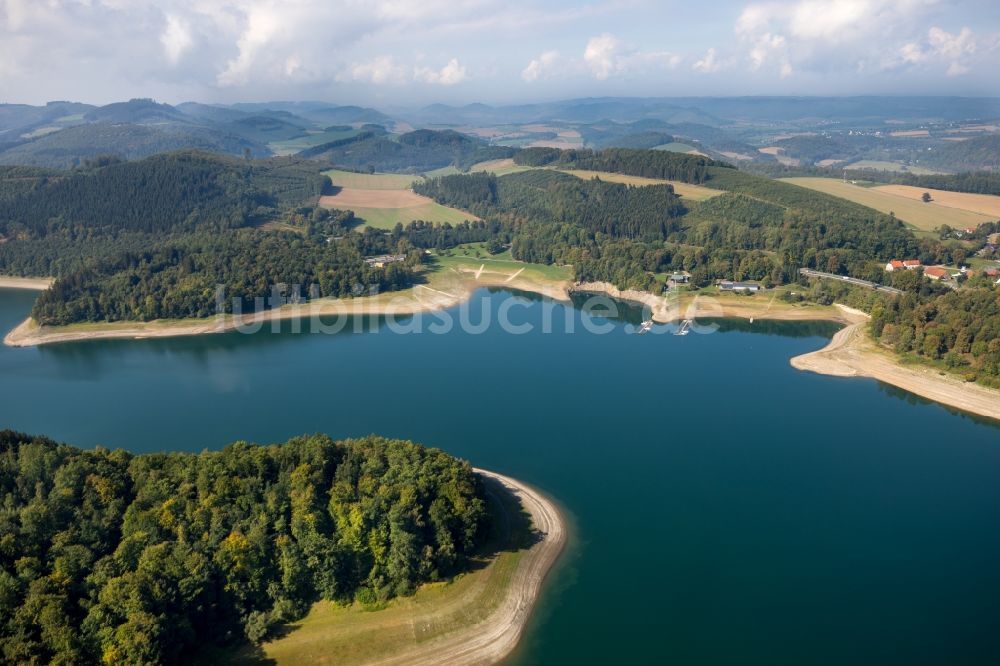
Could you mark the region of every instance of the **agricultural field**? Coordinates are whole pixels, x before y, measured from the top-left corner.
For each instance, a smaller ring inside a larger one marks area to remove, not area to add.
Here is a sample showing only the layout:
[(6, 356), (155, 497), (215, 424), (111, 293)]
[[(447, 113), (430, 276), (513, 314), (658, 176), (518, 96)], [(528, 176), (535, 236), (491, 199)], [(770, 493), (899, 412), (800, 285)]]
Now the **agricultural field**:
[(306, 149), (325, 143), (354, 136), (360, 131), (352, 129), (350, 130), (318, 131), (310, 131), (306, 135), (285, 140), (271, 142), (267, 145), (275, 154), (280, 156), (291, 155)]
[(702, 201), (724, 193), (723, 191), (711, 189), (706, 187), (673, 181), (626, 175), (614, 173), (583, 170), (560, 170), (582, 179), (588, 180), (596, 177), (608, 182), (612, 182), (638, 186), (669, 184), (673, 185), (675, 192), (682, 197), (695, 201)]
[[(460, 210), (440, 205), (428, 199), (426, 204), (411, 207), (397, 208), (349, 207), (366, 226), (383, 229), (393, 229), (397, 223), (405, 225), (416, 220), (439, 223), (459, 224), (467, 220), (473, 220), (477, 219), (474, 215)], [(341, 205), (332, 207), (343, 208)]]
[(974, 227), (983, 222), (993, 221), (996, 217), (973, 211), (946, 206), (936, 201), (924, 203), (920, 200), (885, 191), (882, 187), (871, 188), (847, 183), (837, 179), (805, 177), (781, 179), (789, 183), (842, 198), (874, 209), (884, 213), (894, 213), (897, 217), (918, 230), (928, 232), (946, 224), (954, 228)]
[(452, 165), (424, 172), (424, 176), (428, 178), (432, 178), (441, 176), (462, 174), (462, 172), (456, 167)]
[(398, 223), (405, 225), (414, 220), (421, 220), (430, 222), (458, 224), (467, 220), (478, 219), (470, 213), (441, 205), (426, 197), (417, 194), (408, 189), (387, 189), (388, 181), (382, 181), (387, 187), (379, 189), (342, 188), (334, 195), (320, 197), (320, 205), (341, 210), (350, 210), (367, 226), (384, 229), (392, 229)]
[(469, 213), (456, 209), (440, 205), (429, 198), (415, 193), (410, 189), (413, 183), (422, 180), (423, 176), (415, 175), (380, 173), (359, 173), (334, 169), (324, 172), (338, 189), (335, 194), (320, 197), (320, 206), (352, 211), (365, 225), (376, 228), (391, 229), (398, 223), (405, 225), (414, 220), (456, 224), (477, 218)]
[(360, 173), (335, 169), (324, 172), (331, 180), (335, 187), (344, 188), (370, 190), (408, 190), (414, 182), (422, 180), (422, 176), (416, 175), (381, 173)]
[(471, 167), (470, 171), (485, 171), (493, 173), (499, 177), (508, 174), (529, 170), (533, 167), (524, 166), (515, 164), (512, 158), (506, 158), (481, 162), (476, 164)]
[(1000, 196), (981, 194), (955, 192), (902, 185), (883, 185), (872, 188), (875, 190), (898, 196), (920, 201), (925, 192), (931, 194), (934, 203), (940, 206), (968, 211), (990, 216), (996, 219), (1000, 219)]
[(678, 142), (671, 142), (673, 143), (662, 144), (654, 147), (653, 150), (662, 150), (671, 152), (686, 153), (699, 152), (695, 146), (689, 144)]
[(906, 165), (896, 162), (872, 160), (860, 160), (845, 166), (844, 169), (857, 170), (870, 169), (872, 170), (894, 172), (900, 173), (904, 172), (916, 175), (930, 175), (939, 174), (944, 172), (928, 169), (922, 167)]

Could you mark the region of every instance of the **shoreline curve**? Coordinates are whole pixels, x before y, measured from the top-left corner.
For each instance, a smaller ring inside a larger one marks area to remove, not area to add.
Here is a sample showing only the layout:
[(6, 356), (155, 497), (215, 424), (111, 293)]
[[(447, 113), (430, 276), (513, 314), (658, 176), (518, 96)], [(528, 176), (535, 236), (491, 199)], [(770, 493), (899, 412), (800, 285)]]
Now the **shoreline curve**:
[(956, 377), (944, 374), (932, 368), (915, 365), (903, 365), (890, 356), (890, 352), (881, 349), (869, 337), (864, 328), (868, 316), (855, 310), (854, 312), (864, 316), (837, 332), (824, 348), (791, 358), (789, 363), (796, 369), (828, 376), (873, 378), (924, 398), (968, 413), (990, 418), (1000, 421), (1000, 391), (965, 381)]
[[(860, 324), (868, 320), (866, 313), (838, 304), (834, 307), (816, 306), (764, 305), (759, 301), (734, 297), (722, 299), (700, 297), (670, 300), (647, 292), (619, 289), (608, 283), (540, 282), (501, 273), (479, 274), (476, 270), (455, 270), (460, 279), (448, 292), (425, 285), (418, 285), (403, 292), (388, 292), (374, 296), (349, 299), (317, 299), (304, 305), (290, 306), (242, 317), (218, 315), (210, 319), (181, 321), (175, 320), (82, 325), (70, 327), (41, 327), (29, 317), (5, 335), (3, 341), (6, 346), (21, 347), (96, 339), (135, 339), (177, 337), (220, 333), (271, 322), (320, 316), (404, 316), (444, 310), (467, 301), (478, 288), (492, 287), (511, 288), (534, 293), (562, 302), (569, 301), (572, 293), (596, 294), (638, 303), (650, 307), (654, 322), (665, 324), (688, 318), (734, 317), (748, 319), (799, 321), (832, 321), (846, 325), (825, 348), (790, 359), (796, 369), (828, 375), (871, 377), (933, 401), (970, 413), (1000, 420), (1000, 392), (938, 373), (933, 369), (902, 365), (880, 350), (865, 336)], [(26, 279), (37, 286), (27, 288), (44, 289), (41, 279)], [(0, 287), (13, 285), (0, 281)]]
[(523, 508), (531, 517), (533, 527), (543, 535), (522, 557), (504, 598), (495, 611), (481, 622), (429, 641), (415, 645), (405, 651), (367, 663), (379, 666), (430, 666), (444, 663), (457, 665), (494, 664), (508, 657), (519, 645), (525, 629), (535, 609), (548, 575), (564, 549), (568, 539), (567, 523), (556, 504), (539, 491), (520, 481), (495, 472), (474, 468), (474, 472), (498, 482), (520, 501)]

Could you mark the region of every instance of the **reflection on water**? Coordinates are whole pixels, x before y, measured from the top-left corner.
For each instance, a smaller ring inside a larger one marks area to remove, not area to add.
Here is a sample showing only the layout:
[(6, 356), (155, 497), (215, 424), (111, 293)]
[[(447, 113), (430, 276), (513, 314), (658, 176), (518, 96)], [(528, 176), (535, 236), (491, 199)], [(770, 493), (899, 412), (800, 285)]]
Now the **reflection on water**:
[(714, 323), (718, 325), (718, 332), (746, 332), (791, 338), (822, 337), (830, 338), (842, 325), (834, 322), (822, 320), (802, 321), (793, 321), (756, 319), (751, 323), (748, 319), (736, 318), (712, 318), (698, 321), (707, 324)]

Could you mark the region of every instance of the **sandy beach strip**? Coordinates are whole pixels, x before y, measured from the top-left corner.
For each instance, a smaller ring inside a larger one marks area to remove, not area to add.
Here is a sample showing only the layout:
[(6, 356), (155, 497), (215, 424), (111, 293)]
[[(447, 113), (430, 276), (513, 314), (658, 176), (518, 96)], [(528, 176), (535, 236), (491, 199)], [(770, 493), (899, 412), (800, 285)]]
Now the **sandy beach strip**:
[[(402, 291), (349, 299), (321, 299), (242, 317), (229, 315), (200, 320), (80, 324), (61, 327), (43, 327), (28, 318), (4, 336), (4, 344), (17, 347), (95, 339), (134, 339), (191, 336), (247, 329), (286, 319), (341, 316), (406, 316), (449, 309), (468, 300), (476, 289), (484, 287), (515, 288), (565, 302), (572, 293), (591, 293), (649, 306), (654, 322), (665, 324), (689, 319), (732, 318), (795, 321), (829, 320), (846, 325), (824, 349), (794, 358), (791, 362), (795, 368), (828, 375), (872, 377), (923, 397), (974, 414), (1000, 419), (1000, 392), (925, 368), (901, 364), (870, 342), (861, 325), (868, 318), (865, 313), (842, 306), (797, 305), (729, 295), (667, 298), (646, 292), (619, 289), (608, 283), (545, 282), (501, 271), (483, 270), (476, 280), (476, 269), (454, 269), (455, 278), (446, 285), (421, 285)], [(42, 279), (31, 279), (38, 289)]]
[(459, 665), (495, 664), (509, 655), (517, 646), (542, 590), (545, 579), (565, 547), (568, 537), (568, 530), (565, 520), (554, 503), (534, 488), (515, 479), (488, 470), (474, 469), (478, 474), (498, 481), (521, 502), (523, 509), (530, 515), (533, 527), (541, 537), (521, 558), (505, 596), (495, 611), (482, 621), (380, 660), (370, 663), (380, 666), (429, 666), (442, 664)]
[(678, 297), (665, 297), (637, 290), (622, 290), (607, 282), (576, 283), (571, 289), (572, 293), (600, 295), (649, 307), (652, 320), (659, 324), (668, 324), (690, 319), (734, 318), (791, 321), (815, 321), (824, 320), (847, 324), (852, 322), (856, 315), (849, 315), (841, 308), (808, 304), (791, 304), (770, 299), (732, 295), (692, 295), (685, 293)]
[(0, 276), (0, 288), (21, 289), (43, 291), (49, 288), (54, 282), (56, 278), (46, 277), (28, 277)]
[(40, 326), (28, 317), (7, 334), (3, 341), (6, 346), (23, 347), (64, 342), (105, 339), (137, 339), (192, 336), (254, 329), (275, 321), (321, 317), (352, 316), (406, 316), (445, 310), (467, 301), (476, 289), (484, 287), (506, 287), (537, 293), (555, 300), (568, 301), (568, 285), (560, 282), (542, 283), (520, 275), (513, 276), (509, 273), (486, 270), (476, 279), (474, 273), (455, 270), (453, 279), (445, 285), (418, 285), (402, 291), (347, 299), (324, 298), (244, 316), (221, 315), (201, 320), (156, 320), (148, 322), (120, 322), (75, 324), (67, 326)]
[(893, 358), (887, 350), (880, 349), (865, 331), (865, 319), (851, 324), (836, 333), (827, 346), (822, 349), (792, 358), (791, 365), (797, 369), (827, 375), (845, 377), (870, 377), (930, 400), (974, 414), (1000, 420), (1000, 391), (969, 382), (940, 372), (932, 368), (915, 365), (903, 365)]

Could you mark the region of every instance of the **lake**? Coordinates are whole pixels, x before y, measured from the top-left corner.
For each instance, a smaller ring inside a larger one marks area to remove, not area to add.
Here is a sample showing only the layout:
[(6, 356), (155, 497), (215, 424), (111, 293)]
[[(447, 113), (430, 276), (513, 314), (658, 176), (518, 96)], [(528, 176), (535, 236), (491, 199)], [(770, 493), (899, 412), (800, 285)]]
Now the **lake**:
[[(492, 325), (482, 333), (398, 334), (377, 323), (368, 332), (331, 335), (283, 332), (135, 341), (93, 341), (24, 349), (0, 348), (0, 425), (84, 446), (124, 447), (136, 452), (217, 448), (238, 438), (267, 443), (318, 430), (340, 438), (375, 433), (431, 445), (535, 485), (557, 499), (571, 517), (574, 536), (512, 663), (845, 664), (995, 664), (1000, 654), (1000, 428), (867, 379), (834, 378), (801, 373), (789, 367), (788, 358), (823, 346), (836, 328), (828, 324), (723, 321), (712, 335), (630, 335), (637, 314), (631, 310), (614, 320), (506, 292), (482, 290), (474, 296), (471, 311), (496, 314), (506, 301), (518, 299), (509, 317), (535, 329), (517, 336)], [(0, 326), (6, 332), (27, 315), (35, 293), (0, 289)], [(539, 330), (547, 311), (575, 323), (576, 332)], [(585, 321), (610, 326), (606, 335), (584, 331)]]

